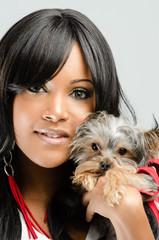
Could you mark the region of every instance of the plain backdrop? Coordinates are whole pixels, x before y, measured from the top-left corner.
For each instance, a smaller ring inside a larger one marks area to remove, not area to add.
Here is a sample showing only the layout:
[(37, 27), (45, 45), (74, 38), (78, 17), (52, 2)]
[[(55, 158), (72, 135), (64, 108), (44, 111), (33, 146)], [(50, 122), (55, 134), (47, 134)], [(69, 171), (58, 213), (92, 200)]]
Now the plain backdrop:
[(149, 128), (153, 126), (153, 113), (159, 122), (159, 109), (158, 105), (159, 101), (159, 97), (158, 93), (159, 89), (159, 0), (82, 0), (78, 1), (74, 0), (15, 0), (0, 0), (0, 38), (4, 35), (7, 30), (17, 21), (24, 16), (36, 10), (44, 8), (69, 8), (77, 10), (88, 16), (98, 27), (106, 38), (112, 50), (115, 60), (118, 74), (122, 87), (136, 112), (139, 125), (145, 128)]

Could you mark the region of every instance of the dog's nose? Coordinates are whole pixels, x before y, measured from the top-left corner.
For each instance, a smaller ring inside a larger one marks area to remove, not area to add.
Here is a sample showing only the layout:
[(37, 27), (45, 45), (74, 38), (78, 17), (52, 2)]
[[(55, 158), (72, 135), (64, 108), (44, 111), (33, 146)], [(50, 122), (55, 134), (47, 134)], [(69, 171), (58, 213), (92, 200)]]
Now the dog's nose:
[(111, 164), (106, 162), (101, 162), (100, 165), (101, 169), (104, 170), (108, 170), (111, 166)]

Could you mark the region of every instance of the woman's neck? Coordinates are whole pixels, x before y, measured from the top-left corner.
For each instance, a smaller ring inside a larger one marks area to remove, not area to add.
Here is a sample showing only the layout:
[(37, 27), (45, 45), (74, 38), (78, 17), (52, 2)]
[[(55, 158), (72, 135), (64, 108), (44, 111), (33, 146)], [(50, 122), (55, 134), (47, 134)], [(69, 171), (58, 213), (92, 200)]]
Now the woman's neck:
[[(41, 167), (35, 164), (31, 161), (19, 151), (15, 150), (13, 158), (14, 159), (13, 164), (14, 162), (15, 179), (19, 187), (22, 194), (24, 200), (27, 205), (32, 213), (34, 217), (43, 229), (50, 235), (50, 231), (48, 226), (48, 222), (44, 223), (44, 218), (47, 210), (48, 204), (51, 198), (57, 190), (67, 183), (69, 178), (72, 173), (72, 168), (70, 163), (68, 162), (58, 167), (50, 169)], [(70, 219), (67, 227), (69, 235), (75, 239), (85, 239), (88, 230), (88, 226), (85, 222), (84, 217), (83, 219), (84, 213), (76, 219)]]
[[(36, 220), (43, 230), (50, 235), (50, 230), (48, 226), (48, 222), (44, 220), (47, 212), (48, 204), (55, 192), (65, 184), (66, 184), (72, 172), (72, 168), (69, 161), (60, 166), (55, 168), (44, 168), (39, 166), (35, 164), (24, 155), (19, 149), (15, 149), (13, 157), (13, 164), (15, 175), (15, 179), (19, 187), (22, 194), (24, 200), (29, 209)], [(30, 215), (27, 215), (30, 219), (36, 226), (43, 235), (43, 233)]]
[(61, 187), (64, 185), (64, 184), (68, 179), (71, 173), (71, 169), (69, 168), (68, 163), (66, 163), (58, 167), (54, 168), (44, 168), (39, 166), (35, 164), (24, 155), (21, 151), (17, 150), (16, 149), (14, 160), (15, 179), (20, 189), (22, 194), (25, 201), (31, 199), (35, 201), (38, 200), (45, 202), (45, 204), (48, 203), (53, 194)]

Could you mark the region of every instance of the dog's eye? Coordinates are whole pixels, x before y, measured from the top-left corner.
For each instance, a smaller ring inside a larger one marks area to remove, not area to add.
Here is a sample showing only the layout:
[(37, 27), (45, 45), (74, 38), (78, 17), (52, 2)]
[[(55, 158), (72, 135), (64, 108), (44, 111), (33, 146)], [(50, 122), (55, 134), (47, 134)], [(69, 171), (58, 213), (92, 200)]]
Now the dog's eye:
[(99, 145), (96, 143), (92, 143), (92, 148), (95, 152), (96, 151), (99, 149)]
[(118, 153), (121, 155), (123, 155), (128, 151), (124, 148), (120, 148), (118, 151)]

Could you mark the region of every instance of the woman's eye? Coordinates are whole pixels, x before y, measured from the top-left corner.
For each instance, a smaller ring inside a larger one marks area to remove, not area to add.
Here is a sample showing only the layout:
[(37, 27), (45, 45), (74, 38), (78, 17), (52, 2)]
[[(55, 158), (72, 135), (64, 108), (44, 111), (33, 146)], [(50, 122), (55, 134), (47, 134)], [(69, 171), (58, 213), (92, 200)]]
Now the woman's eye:
[(71, 95), (75, 98), (80, 99), (87, 99), (89, 96), (89, 92), (85, 89), (75, 89), (72, 93)]
[(28, 88), (29, 91), (35, 93), (39, 93), (46, 92), (46, 88), (43, 86), (35, 86)]

